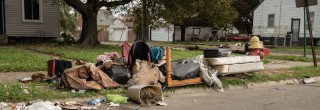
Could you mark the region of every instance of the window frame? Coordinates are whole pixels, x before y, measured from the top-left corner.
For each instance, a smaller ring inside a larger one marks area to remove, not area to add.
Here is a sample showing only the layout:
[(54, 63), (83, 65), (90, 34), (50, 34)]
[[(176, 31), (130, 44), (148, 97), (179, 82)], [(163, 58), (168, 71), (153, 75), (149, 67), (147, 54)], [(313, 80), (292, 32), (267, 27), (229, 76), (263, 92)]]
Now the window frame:
[[(275, 24), (275, 14), (274, 13), (272, 14), (268, 14), (267, 24), (268, 28), (274, 28)], [(270, 16), (273, 15), (273, 22), (271, 27), (269, 24), (270, 20)]]
[[(310, 11), (309, 13), (310, 15), (311, 27), (312, 31), (314, 29), (314, 25), (315, 15), (316, 14), (315, 11)], [(308, 22), (307, 20), (305, 25), (307, 30), (309, 30)], [(311, 12), (313, 15), (311, 17)]]
[(43, 13), (42, 15), (43, 11), (42, 4), (43, 4), (43, 0), (39, 0), (39, 20), (31, 20), (25, 19), (25, 9), (24, 8), (25, 6), (24, 1), (26, 0), (21, 0), (22, 2), (22, 22), (29, 22), (38, 23), (42, 23), (43, 21), (43, 16), (42, 18)]

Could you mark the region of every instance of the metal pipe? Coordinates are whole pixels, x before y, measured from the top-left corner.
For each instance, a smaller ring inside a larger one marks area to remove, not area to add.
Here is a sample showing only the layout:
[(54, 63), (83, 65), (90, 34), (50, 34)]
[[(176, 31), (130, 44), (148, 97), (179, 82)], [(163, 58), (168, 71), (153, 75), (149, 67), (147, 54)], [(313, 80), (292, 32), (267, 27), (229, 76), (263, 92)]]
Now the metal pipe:
[(304, 6), (304, 57), (306, 57), (306, 9)]

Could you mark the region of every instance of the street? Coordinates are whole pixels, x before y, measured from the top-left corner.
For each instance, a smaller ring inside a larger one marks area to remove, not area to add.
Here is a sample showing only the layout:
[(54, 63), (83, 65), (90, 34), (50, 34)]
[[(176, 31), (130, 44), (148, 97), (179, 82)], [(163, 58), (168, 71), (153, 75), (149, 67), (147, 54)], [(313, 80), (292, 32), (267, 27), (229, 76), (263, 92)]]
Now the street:
[(230, 89), (222, 93), (207, 89), (188, 89), (178, 90), (173, 93), (167, 93), (169, 96), (164, 99), (168, 106), (162, 107), (163, 106), (142, 107), (138, 107), (138, 105), (131, 101), (129, 104), (124, 104), (119, 107), (107, 107), (105, 103), (100, 109), (121, 110), (134, 109), (138, 108), (140, 110), (319, 110), (320, 108), (319, 101), (320, 103), (320, 83), (306, 84), (290, 85), (284, 85), (268, 86), (257, 88)]

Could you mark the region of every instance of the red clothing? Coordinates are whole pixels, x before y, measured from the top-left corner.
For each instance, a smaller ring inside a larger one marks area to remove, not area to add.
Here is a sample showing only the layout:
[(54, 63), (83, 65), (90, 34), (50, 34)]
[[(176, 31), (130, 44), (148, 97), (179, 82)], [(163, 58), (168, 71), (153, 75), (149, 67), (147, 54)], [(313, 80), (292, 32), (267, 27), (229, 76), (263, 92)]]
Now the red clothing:
[(252, 56), (260, 56), (260, 59), (263, 59), (264, 58), (264, 54), (262, 50), (260, 49), (250, 49), (249, 51), (249, 55)]

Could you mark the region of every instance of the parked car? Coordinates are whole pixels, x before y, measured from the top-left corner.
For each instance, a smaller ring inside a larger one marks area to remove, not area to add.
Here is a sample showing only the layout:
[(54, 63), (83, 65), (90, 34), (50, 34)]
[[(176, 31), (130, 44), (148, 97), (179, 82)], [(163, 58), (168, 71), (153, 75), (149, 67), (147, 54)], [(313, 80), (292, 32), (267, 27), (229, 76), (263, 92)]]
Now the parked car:
[(245, 42), (249, 41), (251, 35), (241, 34), (232, 34), (230, 35), (226, 35), (226, 37), (223, 37), (219, 40), (226, 41), (241, 42), (239, 41)]

